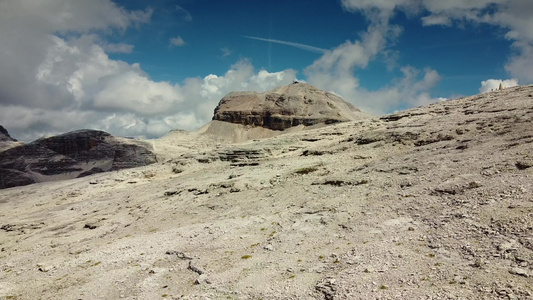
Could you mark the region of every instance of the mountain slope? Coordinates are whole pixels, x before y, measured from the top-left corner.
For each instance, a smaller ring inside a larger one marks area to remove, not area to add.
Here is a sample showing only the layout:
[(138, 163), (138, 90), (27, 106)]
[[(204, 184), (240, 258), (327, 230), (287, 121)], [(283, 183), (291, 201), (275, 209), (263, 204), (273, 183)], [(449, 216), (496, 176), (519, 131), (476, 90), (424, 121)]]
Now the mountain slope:
[(382, 117), (351, 122), (236, 144), (211, 144), (177, 133), (153, 142), (155, 154), (166, 159), (158, 164), (64, 181), (43, 183), (0, 191), (0, 296), (12, 296), (18, 299), (230, 299), (531, 299), (533, 292), (531, 282), (533, 259), (533, 201), (533, 161), (531, 125), (533, 118), (533, 86), (523, 86), (417, 108)]

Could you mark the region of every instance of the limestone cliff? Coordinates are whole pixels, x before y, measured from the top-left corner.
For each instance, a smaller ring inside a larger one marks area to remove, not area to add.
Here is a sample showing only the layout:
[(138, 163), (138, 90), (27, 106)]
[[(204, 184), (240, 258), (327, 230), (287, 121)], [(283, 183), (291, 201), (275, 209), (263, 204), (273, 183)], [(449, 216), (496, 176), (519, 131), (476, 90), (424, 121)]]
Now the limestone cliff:
[(0, 153), (0, 189), (46, 181), (75, 178), (101, 172), (120, 169), (147, 165), (156, 162), (155, 155), (149, 150), (150, 146), (146, 143), (114, 137), (106, 132), (93, 130), (79, 130), (51, 137), (40, 139), (30, 143), (11, 148)]
[(335, 94), (323, 91), (309, 84), (296, 82), (287, 86), (279, 87), (264, 93), (252, 92), (232, 92), (222, 98), (215, 110), (213, 120), (222, 121), (237, 124), (268, 128), (274, 130), (282, 130), (299, 125), (310, 126), (321, 123), (328, 124), (362, 119), (370, 117)]

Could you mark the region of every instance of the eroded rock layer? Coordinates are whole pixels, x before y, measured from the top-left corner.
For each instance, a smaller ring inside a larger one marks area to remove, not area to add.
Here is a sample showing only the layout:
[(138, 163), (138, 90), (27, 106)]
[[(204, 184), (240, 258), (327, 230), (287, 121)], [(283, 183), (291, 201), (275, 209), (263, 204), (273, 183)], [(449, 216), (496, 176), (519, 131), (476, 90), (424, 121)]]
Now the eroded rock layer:
[(213, 120), (217, 120), (237, 124), (268, 128), (274, 130), (282, 130), (299, 125), (310, 126), (322, 123), (327, 124), (363, 119), (369, 116), (338, 96), (321, 90), (309, 84), (301, 83), (294, 83), (287, 86), (280, 87), (264, 93), (250, 92), (232, 92), (225, 96), (219, 103), (215, 110)]
[(7, 188), (39, 182), (81, 177), (96, 173), (113, 170), (142, 166), (156, 162), (155, 156), (149, 149), (149, 144), (131, 140), (117, 138), (105, 132), (93, 130), (79, 130), (51, 137), (40, 139), (27, 144), (11, 148), (0, 153), (0, 188)]

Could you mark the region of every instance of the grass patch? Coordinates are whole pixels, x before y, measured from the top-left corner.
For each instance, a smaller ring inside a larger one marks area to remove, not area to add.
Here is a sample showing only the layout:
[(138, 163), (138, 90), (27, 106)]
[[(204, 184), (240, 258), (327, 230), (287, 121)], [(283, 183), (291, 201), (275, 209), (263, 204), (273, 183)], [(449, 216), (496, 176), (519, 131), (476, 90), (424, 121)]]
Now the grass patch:
[(252, 257), (251, 255), (244, 255), (240, 258), (243, 259), (248, 259)]
[(299, 175), (303, 175), (311, 173), (317, 171), (319, 168), (316, 166), (312, 166), (310, 167), (306, 167), (295, 170), (294, 173)]

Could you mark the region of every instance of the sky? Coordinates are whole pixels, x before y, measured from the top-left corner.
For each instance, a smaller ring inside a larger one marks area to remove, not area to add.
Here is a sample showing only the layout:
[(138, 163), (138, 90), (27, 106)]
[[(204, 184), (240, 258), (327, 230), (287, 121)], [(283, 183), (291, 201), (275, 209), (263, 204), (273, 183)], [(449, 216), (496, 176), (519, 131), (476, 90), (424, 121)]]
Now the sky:
[(0, 0), (0, 122), (17, 140), (26, 141), (82, 128), (103, 130), (118, 136), (156, 138), (173, 129), (195, 130), (210, 121), (218, 101), (231, 91), (264, 91), (299, 80), (339, 95), (359, 108), (376, 116), (431, 103), (490, 91), (502, 83), (507, 86), (533, 84), (533, 1), (529, 0), (260, 0), (151, 0)]

